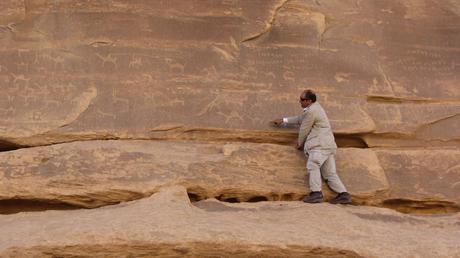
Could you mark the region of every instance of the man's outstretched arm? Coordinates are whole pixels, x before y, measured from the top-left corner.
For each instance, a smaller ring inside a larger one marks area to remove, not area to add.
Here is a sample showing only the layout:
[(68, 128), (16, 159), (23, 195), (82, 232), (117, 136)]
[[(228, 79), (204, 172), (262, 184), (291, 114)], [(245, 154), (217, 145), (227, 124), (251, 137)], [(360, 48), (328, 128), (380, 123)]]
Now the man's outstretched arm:
[(277, 126), (279, 126), (283, 124), (295, 124), (300, 125), (303, 118), (303, 115), (299, 115), (297, 116), (285, 117), (280, 119), (276, 119), (270, 122), (274, 125)]

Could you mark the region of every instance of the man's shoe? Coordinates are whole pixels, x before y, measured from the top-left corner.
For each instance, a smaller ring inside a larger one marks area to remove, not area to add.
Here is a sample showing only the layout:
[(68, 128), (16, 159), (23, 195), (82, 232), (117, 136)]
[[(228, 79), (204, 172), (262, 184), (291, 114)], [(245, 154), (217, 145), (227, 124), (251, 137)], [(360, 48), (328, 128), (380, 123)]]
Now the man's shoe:
[(309, 196), (304, 198), (303, 201), (306, 203), (319, 203), (323, 202), (323, 195), (321, 191), (314, 191), (310, 192)]
[(350, 194), (346, 192), (341, 192), (343, 193), (339, 193), (336, 197), (331, 200), (330, 201), (331, 204), (350, 204), (352, 203), (352, 199)]

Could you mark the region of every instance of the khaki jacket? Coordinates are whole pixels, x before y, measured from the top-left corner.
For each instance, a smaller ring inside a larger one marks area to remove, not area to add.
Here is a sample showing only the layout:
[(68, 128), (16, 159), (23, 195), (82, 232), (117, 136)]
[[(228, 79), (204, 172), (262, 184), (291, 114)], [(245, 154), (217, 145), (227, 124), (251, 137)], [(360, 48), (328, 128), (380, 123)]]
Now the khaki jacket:
[(304, 109), (304, 112), (300, 115), (286, 118), (288, 124), (298, 124), (300, 127), (299, 131), (298, 142), (299, 146), (304, 145), (305, 152), (315, 149), (322, 149), (333, 150), (337, 149), (333, 133), (326, 113), (319, 103), (315, 102), (308, 107)]

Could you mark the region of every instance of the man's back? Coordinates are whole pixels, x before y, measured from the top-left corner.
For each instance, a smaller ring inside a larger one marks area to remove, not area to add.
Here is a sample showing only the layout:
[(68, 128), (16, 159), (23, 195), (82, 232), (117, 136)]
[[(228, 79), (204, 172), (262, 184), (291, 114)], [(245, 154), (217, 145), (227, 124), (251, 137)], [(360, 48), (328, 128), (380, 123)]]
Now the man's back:
[(319, 103), (315, 102), (310, 105), (306, 110), (304, 114), (304, 118), (301, 125), (300, 129), (299, 134), (304, 134), (307, 136), (305, 144), (305, 149), (306, 151), (314, 149), (336, 149), (337, 147), (328, 118), (325, 111)]

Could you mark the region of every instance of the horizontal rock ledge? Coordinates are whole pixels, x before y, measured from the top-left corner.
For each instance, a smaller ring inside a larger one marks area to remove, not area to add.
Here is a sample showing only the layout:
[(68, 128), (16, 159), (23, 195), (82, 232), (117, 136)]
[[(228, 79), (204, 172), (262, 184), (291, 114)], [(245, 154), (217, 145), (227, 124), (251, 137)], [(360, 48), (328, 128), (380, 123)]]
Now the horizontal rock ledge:
[[(289, 145), (294, 145), (298, 136), (298, 129), (292, 130), (267, 130), (263, 131), (253, 130), (234, 130), (219, 128), (208, 128), (188, 127), (180, 125), (168, 125), (152, 129), (147, 132), (99, 132), (87, 133), (83, 132), (75, 133), (46, 133), (23, 138), (8, 138), (0, 139), (0, 151), (7, 151), (22, 148), (33, 147), (63, 143), (78, 141), (101, 140), (174, 140), (178, 141), (182, 140), (191, 141), (249, 142), (256, 143), (267, 143)], [(335, 136), (338, 147), (348, 147), (365, 148), (369, 147), (364, 140), (363, 135), (355, 134), (336, 134)], [(425, 141), (423, 145), (428, 144)]]
[(39, 246), (28, 248), (11, 248), (4, 253), (3, 257), (38, 257), (46, 255), (51, 255), (55, 257), (62, 257), (70, 254), (74, 256), (83, 257), (123, 257), (127, 255), (137, 257), (229, 257), (227, 258), (239, 257), (243, 258), (250, 257), (292, 257), (296, 258), (315, 257), (351, 257), (356, 258), (363, 257), (352, 251), (323, 247), (314, 247), (291, 245), (285, 247), (262, 245), (236, 244), (232, 242), (226, 243), (199, 242), (163, 243), (137, 242), (136, 243), (112, 244), (97, 244), (62, 246)]
[[(39, 199), (41, 204), (60, 204), (57, 206), (91, 208), (142, 198), (157, 192), (159, 188), (168, 185), (181, 185), (187, 188), (190, 198), (195, 201), (212, 198), (233, 202), (257, 201), (300, 200), (308, 193), (307, 174), (304, 154), (289, 146), (249, 143), (206, 143), (179, 141), (125, 141), (108, 140), (69, 143), (23, 149), (0, 153), (0, 200), (20, 200), (24, 203)], [(459, 182), (458, 163), (460, 151), (453, 149), (419, 150), (403, 150), (340, 148), (337, 154), (338, 172), (357, 204), (382, 205), (408, 212), (447, 212), (458, 211), (460, 190), (455, 182)], [(333, 193), (324, 185), (325, 197), (330, 198)]]
[[(22, 148), (48, 145), (78, 141), (103, 140), (167, 140), (184, 141), (239, 142), (266, 143), (289, 145), (295, 145), (298, 134), (298, 129), (294, 128), (271, 128), (267, 130), (242, 130), (211, 127), (195, 127), (182, 124), (164, 124), (159, 126), (149, 129), (143, 131), (107, 130), (67, 132), (48, 132), (27, 137), (0, 137), (0, 151), (7, 151)], [(384, 133), (334, 133), (335, 139), (339, 147), (370, 148), (454, 148), (460, 145), (460, 140), (455, 140), (445, 141), (438, 139), (434, 140), (426, 139), (419, 139), (411, 135)]]
[[(192, 254), (213, 254), (216, 250), (220, 255), (222, 250), (216, 246), (228, 247), (223, 254), (239, 251), (241, 246), (247, 247), (246, 252), (262, 255), (269, 248), (280, 255), (293, 256), (301, 254), (317, 257), (323, 255), (339, 255), (349, 257), (455, 257), (460, 255), (457, 247), (460, 236), (459, 214), (443, 216), (417, 216), (398, 213), (387, 209), (323, 204), (306, 204), (299, 202), (273, 202), (232, 204), (211, 200), (190, 204), (185, 187), (174, 186), (162, 189), (151, 197), (125, 204), (89, 210), (65, 211), (50, 211), (38, 213), (23, 213), (0, 217), (0, 257), (29, 257), (47, 255), (61, 256), (72, 255), (85, 255), (87, 251), (92, 251), (91, 256), (142, 254), (153, 252), (146, 246), (158, 246), (161, 253), (179, 252), (183, 255)], [(171, 244), (177, 247), (171, 251)]]

